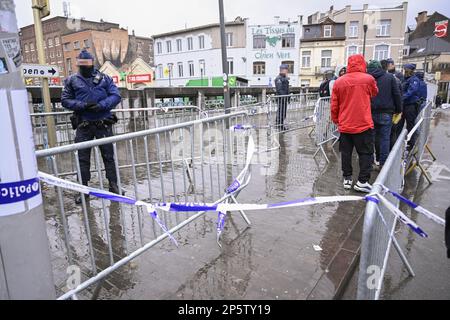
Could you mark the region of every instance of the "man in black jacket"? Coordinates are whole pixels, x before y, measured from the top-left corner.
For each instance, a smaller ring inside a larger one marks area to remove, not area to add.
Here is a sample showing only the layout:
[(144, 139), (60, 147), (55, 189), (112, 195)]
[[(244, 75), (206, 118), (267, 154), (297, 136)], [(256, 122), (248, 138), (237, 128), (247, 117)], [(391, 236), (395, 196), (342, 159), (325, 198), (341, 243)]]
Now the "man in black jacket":
[(288, 66), (284, 64), (280, 66), (280, 73), (275, 80), (276, 92), (277, 97), (278, 95), (278, 108), (276, 122), (276, 126), (281, 130), (286, 130), (284, 123), (287, 113), (287, 109), (290, 98), (288, 96), (290, 93), (288, 73)]
[(397, 81), (393, 75), (383, 70), (381, 62), (372, 60), (368, 66), (368, 72), (376, 79), (379, 92), (377, 96), (371, 99), (372, 115), (375, 127), (375, 139), (376, 159), (382, 168), (388, 157), (390, 149), (390, 140), (392, 125), (392, 119), (394, 114), (402, 113), (402, 98)]

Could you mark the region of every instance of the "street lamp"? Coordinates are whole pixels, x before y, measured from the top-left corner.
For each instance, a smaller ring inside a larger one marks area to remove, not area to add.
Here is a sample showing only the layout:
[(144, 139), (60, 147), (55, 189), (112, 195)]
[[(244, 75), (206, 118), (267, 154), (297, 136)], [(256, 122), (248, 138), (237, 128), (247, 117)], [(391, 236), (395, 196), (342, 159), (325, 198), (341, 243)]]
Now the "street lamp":
[(219, 6), (220, 24), (221, 42), (222, 60), (223, 76), (224, 98), (225, 113), (229, 115), (230, 111), (231, 106), (228, 77), (229, 70), (228, 70), (227, 47), (226, 36), (224, 11), (223, 0), (219, 0)]
[(364, 33), (363, 48), (363, 55), (365, 59), (366, 49), (366, 43), (367, 39), (368, 25), (366, 24), (364, 24), (363, 29)]

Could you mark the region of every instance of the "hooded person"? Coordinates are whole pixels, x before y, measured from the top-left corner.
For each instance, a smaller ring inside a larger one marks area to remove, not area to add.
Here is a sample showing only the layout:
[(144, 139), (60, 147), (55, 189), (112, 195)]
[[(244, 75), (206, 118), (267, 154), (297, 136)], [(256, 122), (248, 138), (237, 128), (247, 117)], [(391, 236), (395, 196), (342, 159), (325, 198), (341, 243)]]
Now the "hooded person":
[(337, 78), (336, 77), (333, 70), (326, 70), (324, 74), (324, 79), (320, 85), (319, 88), (319, 96), (323, 98), (332, 96), (331, 95), (331, 90), (330, 86), (331, 82), (335, 80)]
[(420, 82), (419, 85), (420, 106), (420, 110), (424, 108), (427, 100), (428, 98), (428, 89), (427, 85), (425, 81), (425, 73), (423, 72), (416, 72), (416, 75)]
[(333, 88), (334, 85), (336, 80), (346, 74), (347, 70), (347, 66), (343, 65), (340, 65), (336, 67), (335, 72), (335, 77), (330, 81), (329, 86), (330, 95), (332, 94)]
[(371, 104), (372, 118), (374, 122), (375, 130), (375, 139), (376, 161), (380, 163), (381, 168), (385, 163), (388, 157), (390, 149), (390, 144), (393, 115), (402, 113), (402, 97), (397, 82), (394, 75), (385, 71), (379, 61), (373, 60), (369, 62), (368, 69), (368, 73), (375, 78), (379, 92), (376, 96), (371, 99)]
[(355, 147), (359, 157), (360, 171), (358, 181), (354, 187), (355, 191), (370, 193), (372, 188), (369, 182), (371, 175), (374, 148), (373, 139), (373, 134), (374, 124), (372, 119), (371, 104), (371, 98), (378, 94), (378, 90), (375, 79), (371, 75), (367, 74), (367, 68), (365, 60), (361, 54), (349, 56), (347, 67), (347, 73), (341, 77), (337, 79), (333, 87), (331, 102), (331, 116), (332, 120), (338, 127), (340, 134), (340, 150), (342, 158), (342, 167), (344, 179), (344, 188), (348, 190), (352, 188), (353, 181), (352, 154)]
[[(73, 126), (76, 131), (75, 143), (77, 143), (114, 136), (112, 126), (117, 122), (117, 118), (110, 112), (121, 102), (121, 95), (112, 78), (98, 71), (94, 65), (94, 57), (84, 48), (80, 53), (77, 60), (77, 64), (79, 68), (79, 72), (71, 76), (66, 80), (61, 99), (63, 107), (74, 112), (73, 121)], [(106, 176), (109, 181), (109, 191), (118, 194), (119, 190), (117, 183), (117, 177), (115, 165), (113, 145), (103, 145), (100, 149), (105, 167)], [(91, 157), (91, 148), (79, 150), (78, 155), (80, 164), (82, 183), (87, 186), (91, 177), (90, 163)], [(82, 203), (81, 196), (78, 196), (75, 201), (78, 205)]]

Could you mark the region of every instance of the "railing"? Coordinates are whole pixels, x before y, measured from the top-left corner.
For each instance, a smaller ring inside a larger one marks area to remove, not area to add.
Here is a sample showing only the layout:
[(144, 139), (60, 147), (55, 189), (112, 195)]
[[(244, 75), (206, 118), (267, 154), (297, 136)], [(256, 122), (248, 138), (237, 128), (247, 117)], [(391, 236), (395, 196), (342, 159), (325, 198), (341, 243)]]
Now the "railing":
[(332, 141), (337, 142), (339, 138), (339, 134), (337, 126), (332, 122), (331, 115), (331, 98), (327, 97), (328, 98), (319, 98), (316, 104), (314, 113), (315, 133), (315, 137), (317, 148), (314, 157), (320, 152), (322, 153), (328, 163), (330, 162), (328, 157), (323, 147), (328, 143)]
[[(114, 127), (114, 134), (122, 134), (164, 126), (198, 119), (206, 116), (197, 106), (186, 106), (184, 107), (145, 108), (121, 109), (115, 109), (111, 111), (117, 115), (119, 121)], [(48, 145), (47, 117), (53, 117), (55, 122), (58, 146), (74, 143), (75, 136), (75, 132), (72, 128), (70, 118), (73, 113), (69, 111), (58, 111), (60, 112), (42, 113), (31, 113), (31, 118), (34, 134), (35, 144), (38, 149), (47, 148)]]
[[(73, 181), (81, 181), (78, 151), (87, 148), (93, 148), (94, 160), (94, 174), (90, 186), (104, 190), (103, 177), (104, 168), (100, 161), (100, 146), (112, 144), (115, 154), (115, 167), (118, 178), (119, 189), (126, 190), (127, 196), (150, 203), (171, 202), (214, 202), (218, 199), (223, 200), (223, 192), (245, 165), (246, 149), (246, 137), (241, 135), (233, 136), (228, 128), (246, 122), (246, 111), (203, 119), (71, 145), (37, 151), (38, 163), (41, 171)], [(88, 297), (85, 289), (98, 282), (98, 287), (92, 292), (95, 297), (103, 284), (99, 281), (108, 276), (109, 285), (116, 283), (114, 271), (134, 258), (167, 238), (167, 234), (160, 231), (155, 223), (141, 208), (94, 199), (87, 201), (83, 196), (81, 208), (76, 207), (73, 200), (76, 194), (57, 188), (44, 188), (43, 193), (47, 211), (48, 234), (57, 288), (60, 295), (65, 292), (68, 268), (79, 268), (86, 279), (76, 291), (63, 298), (69, 298), (83, 291), (83, 298)], [(182, 213), (176, 214), (161, 214), (161, 219), (172, 234), (201, 217), (204, 213), (192, 215)]]
[[(397, 220), (382, 203), (376, 204), (368, 201), (365, 212), (358, 282), (357, 298), (367, 300), (378, 300), (381, 293), (391, 247), (394, 246), (410, 275), (414, 276), (413, 270), (395, 237), (395, 231)], [(429, 101), (418, 117), (416, 126), (408, 135), (405, 129), (394, 146), (373, 187), (373, 193), (384, 194), (382, 185), (401, 194), (403, 188), (404, 176), (406, 172), (407, 165), (414, 158), (424, 175), (431, 181), (425, 170), (420, 164), (423, 155), (429, 138), (432, 107), (433, 103)], [(407, 152), (407, 145), (414, 133), (418, 135), (415, 145), (410, 153)], [(398, 207), (398, 199), (389, 194), (384, 196), (392, 203)]]

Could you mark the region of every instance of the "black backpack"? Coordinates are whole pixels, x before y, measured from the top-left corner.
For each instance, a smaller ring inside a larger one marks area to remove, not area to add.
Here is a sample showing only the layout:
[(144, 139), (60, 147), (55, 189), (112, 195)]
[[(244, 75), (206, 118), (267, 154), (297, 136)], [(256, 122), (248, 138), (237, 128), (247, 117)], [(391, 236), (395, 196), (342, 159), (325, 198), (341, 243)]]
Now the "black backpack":
[(329, 97), (331, 96), (330, 91), (330, 81), (332, 80), (326, 80), (322, 82), (319, 89), (319, 96), (322, 97)]

